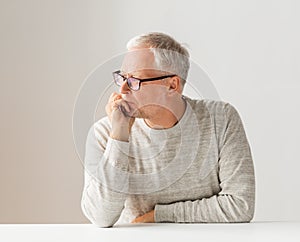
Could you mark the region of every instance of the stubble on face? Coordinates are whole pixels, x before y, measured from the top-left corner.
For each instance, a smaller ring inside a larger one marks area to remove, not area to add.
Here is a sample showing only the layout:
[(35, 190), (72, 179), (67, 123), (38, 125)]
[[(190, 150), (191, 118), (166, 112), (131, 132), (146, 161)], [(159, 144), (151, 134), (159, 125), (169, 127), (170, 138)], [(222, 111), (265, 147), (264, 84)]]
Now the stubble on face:
[[(128, 94), (124, 93), (122, 94), (122, 98), (126, 101), (132, 110), (128, 115), (135, 118), (139, 118), (148, 119), (156, 115), (158, 109), (163, 100), (156, 98), (164, 96), (164, 90), (160, 89), (160, 87), (164, 87), (159, 79), (158, 81), (141, 83), (140, 90), (136, 91), (130, 90)], [(162, 73), (162, 71), (157, 69), (154, 56), (150, 49), (144, 48), (139, 49), (131, 49), (126, 55), (123, 62), (121, 71), (127, 76), (131, 76), (142, 79), (166, 75), (166, 73)]]

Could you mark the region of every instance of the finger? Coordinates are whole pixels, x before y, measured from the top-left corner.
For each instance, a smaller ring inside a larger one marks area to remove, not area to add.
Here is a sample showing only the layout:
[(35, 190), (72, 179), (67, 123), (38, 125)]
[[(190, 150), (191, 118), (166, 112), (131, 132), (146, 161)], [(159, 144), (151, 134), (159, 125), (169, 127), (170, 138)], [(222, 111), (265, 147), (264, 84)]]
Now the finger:
[(117, 109), (118, 109), (121, 104), (121, 101), (123, 100), (114, 100), (109, 104), (111, 111)]
[(142, 223), (142, 221), (137, 219), (136, 219), (131, 222), (135, 224), (138, 223)]
[(109, 100), (111, 102), (115, 101), (116, 100), (123, 98), (122, 97), (120, 93), (113, 92), (110, 97)]
[(124, 108), (125, 108), (126, 112), (128, 112), (129, 113), (131, 109), (130, 108), (129, 104), (125, 101), (123, 99), (119, 99), (115, 101), (114, 100), (114, 105), (121, 106)]
[(113, 105), (112, 105), (115, 99), (117, 99), (118, 93), (114, 92), (112, 93), (111, 94), (108, 100), (107, 104), (105, 108), (107, 113), (110, 113), (112, 110)]
[(119, 94), (117, 92), (113, 92), (113, 94), (112, 92), (109, 98), (109, 100), (112, 99), (117, 95)]
[[(129, 113), (127, 112), (122, 104), (123, 103), (119, 103), (119, 104), (115, 102), (113, 105), (111, 113), (114, 112), (118, 112), (124, 116), (128, 118), (130, 117)], [(130, 119), (129, 122), (133, 124), (133, 121), (132, 123)]]

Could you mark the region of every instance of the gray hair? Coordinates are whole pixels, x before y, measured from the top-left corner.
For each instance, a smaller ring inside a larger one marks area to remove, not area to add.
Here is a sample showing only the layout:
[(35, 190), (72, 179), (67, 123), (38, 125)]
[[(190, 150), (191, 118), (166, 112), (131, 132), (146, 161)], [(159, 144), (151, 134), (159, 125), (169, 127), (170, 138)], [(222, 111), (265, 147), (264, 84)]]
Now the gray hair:
[(150, 32), (152, 33), (143, 34), (135, 37), (128, 41), (127, 46), (127, 50), (131, 49), (135, 47), (145, 47), (150, 49), (154, 55), (156, 64), (160, 70), (167, 71), (180, 76), (182, 88), (183, 87), (187, 78), (190, 65), (189, 57), (190, 57), (188, 50), (184, 46), (168, 35), (163, 33), (155, 32)]

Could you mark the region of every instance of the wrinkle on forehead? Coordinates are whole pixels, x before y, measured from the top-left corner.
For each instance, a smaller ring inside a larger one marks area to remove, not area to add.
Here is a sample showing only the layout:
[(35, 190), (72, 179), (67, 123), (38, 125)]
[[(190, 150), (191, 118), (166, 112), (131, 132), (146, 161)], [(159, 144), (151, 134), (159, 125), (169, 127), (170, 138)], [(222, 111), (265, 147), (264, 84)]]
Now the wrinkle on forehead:
[(154, 70), (158, 68), (155, 62), (155, 58), (154, 55), (149, 48), (138, 48), (140, 49), (135, 48), (137, 49), (132, 49), (127, 52), (125, 56), (122, 64), (121, 71), (124, 73), (133, 73), (145, 70), (146, 69), (150, 70), (150, 69)]

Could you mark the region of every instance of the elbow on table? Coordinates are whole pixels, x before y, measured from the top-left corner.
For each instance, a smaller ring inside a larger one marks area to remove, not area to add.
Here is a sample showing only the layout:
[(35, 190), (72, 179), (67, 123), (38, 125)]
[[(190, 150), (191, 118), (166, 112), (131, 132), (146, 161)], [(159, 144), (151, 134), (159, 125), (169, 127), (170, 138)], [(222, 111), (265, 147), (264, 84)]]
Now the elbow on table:
[(240, 211), (239, 212), (235, 218), (233, 222), (242, 222), (247, 223), (251, 222), (254, 216), (254, 204), (250, 203), (250, 204), (248, 203), (243, 206), (240, 207)]
[(116, 221), (114, 220), (104, 218), (106, 217), (100, 216), (87, 216), (86, 214), (86, 216), (91, 223), (96, 226), (100, 228), (109, 228), (114, 226), (112, 225), (114, 225)]
[(102, 215), (98, 214), (95, 216), (95, 214), (84, 206), (84, 202), (82, 202), (81, 205), (82, 211), (86, 218), (94, 225), (101, 228), (108, 228), (112, 227), (115, 223), (117, 221), (113, 221), (110, 219), (105, 219), (105, 216), (100, 216)]
[(253, 218), (253, 214), (248, 213), (250, 214), (246, 214), (240, 215), (241, 216), (237, 219), (238, 220), (233, 222), (249, 223), (251, 222)]
[(226, 220), (219, 221), (217, 222), (234, 223), (250, 223), (253, 218), (253, 214), (251, 213), (246, 213), (242, 211), (238, 212), (240, 213), (228, 214), (225, 219)]
[(228, 200), (226, 201), (230, 201), (230, 206), (226, 208), (227, 211), (226, 222), (233, 223), (244, 223), (251, 222), (254, 216), (255, 206), (254, 198), (253, 200), (251, 197), (251, 199), (243, 197), (233, 196), (225, 196)]
[(94, 225), (100, 228), (108, 228), (113, 227), (113, 226), (115, 223), (115, 221), (113, 221), (110, 219), (105, 219), (105, 217), (101, 216), (88, 216), (88, 215), (86, 212), (84, 213), (87, 219)]
[(113, 227), (114, 223), (114, 222), (105, 221), (100, 219), (96, 219), (96, 220), (91, 221), (93, 225), (94, 225), (100, 228), (109, 228)]

